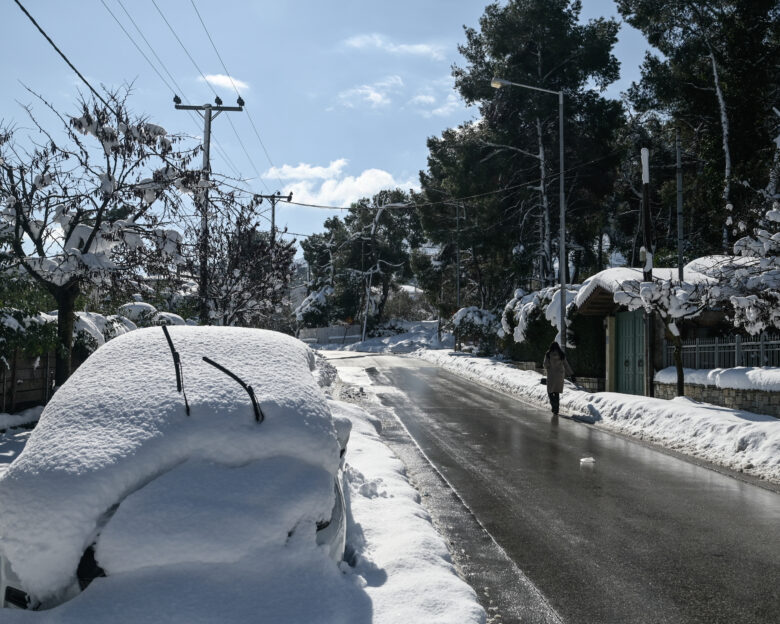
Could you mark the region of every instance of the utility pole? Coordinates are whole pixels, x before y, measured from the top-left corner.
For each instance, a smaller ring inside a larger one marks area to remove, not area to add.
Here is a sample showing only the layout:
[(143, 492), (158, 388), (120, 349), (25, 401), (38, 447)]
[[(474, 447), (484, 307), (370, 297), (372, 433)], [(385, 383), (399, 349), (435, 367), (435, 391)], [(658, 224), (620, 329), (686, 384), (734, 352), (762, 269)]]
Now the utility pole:
[(282, 196), (278, 190), (276, 194), (264, 195), (255, 195), (263, 199), (267, 199), (271, 204), (272, 211), (271, 221), (270, 246), (273, 248), (275, 244), (275, 207), (277, 202), (283, 200), (288, 202), (291, 202), (293, 195), (291, 191), (287, 196)]
[[(641, 149), (642, 174), (642, 213), (644, 258), (643, 277), (643, 282), (652, 282), (653, 254), (649, 199), (649, 151), (646, 147)], [(654, 314), (650, 311), (645, 311), (644, 377), (645, 396), (654, 396), (653, 381), (654, 372), (653, 359), (654, 338), (653, 334), (654, 324)]]
[(201, 324), (206, 325), (210, 323), (208, 296), (209, 279), (207, 262), (209, 254), (208, 205), (208, 184), (210, 177), (210, 152), (211, 122), (222, 112), (239, 112), (243, 110), (244, 101), (239, 97), (237, 106), (223, 106), (220, 98), (216, 98), (216, 105), (206, 104), (198, 106), (181, 104), (181, 99), (176, 95), (174, 101), (176, 110), (192, 110), (198, 112), (204, 120), (202, 180), (199, 186), (200, 190), (196, 196), (201, 215), (201, 228), (199, 262), (200, 266), (199, 285), (199, 295), (200, 303), (199, 320)]
[[(460, 204), (456, 204), (456, 286), (456, 306), (457, 310), (460, 310), (460, 232)], [(460, 333), (456, 326), (455, 331), (455, 350), (459, 351), (461, 346), (460, 341)]]
[(565, 217), (566, 213), (565, 194), (564, 151), (564, 93), (558, 91), (559, 107), (559, 195), (560, 211), (559, 256), (560, 312), (559, 330), (560, 334), (560, 345), (565, 353), (567, 346), (567, 339), (566, 316), (567, 300), (566, 277), (568, 266), (565, 239), (566, 234)]
[(678, 274), (680, 282), (684, 281), (683, 256), (683, 182), (681, 158), (680, 131), (676, 127), (676, 172), (677, 194), (677, 241), (678, 263)]

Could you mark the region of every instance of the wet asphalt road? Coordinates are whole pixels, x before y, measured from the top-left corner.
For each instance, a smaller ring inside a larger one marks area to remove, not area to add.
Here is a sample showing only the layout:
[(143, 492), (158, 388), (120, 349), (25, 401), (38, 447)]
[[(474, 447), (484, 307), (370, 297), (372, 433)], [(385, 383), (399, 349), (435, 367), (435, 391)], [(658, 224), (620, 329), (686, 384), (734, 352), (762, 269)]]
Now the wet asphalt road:
[[(365, 391), (376, 394), (383, 406), (387, 437), (409, 467), (434, 515), (451, 540), (484, 604), (490, 601), (496, 622), (645, 623), (780, 623), (780, 494), (615, 435), (564, 418), (553, 419), (549, 413), (484, 388), (411, 357), (333, 354), (336, 366), (366, 368)], [(583, 457), (594, 457), (595, 464), (580, 464)], [(425, 459), (435, 467), (426, 474)]]

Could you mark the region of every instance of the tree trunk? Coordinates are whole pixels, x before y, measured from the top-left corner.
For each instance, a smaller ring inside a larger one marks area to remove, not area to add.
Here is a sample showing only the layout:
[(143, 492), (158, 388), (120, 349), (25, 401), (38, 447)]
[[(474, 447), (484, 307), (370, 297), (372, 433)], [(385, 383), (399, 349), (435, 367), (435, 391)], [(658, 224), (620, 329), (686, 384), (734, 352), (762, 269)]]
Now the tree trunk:
[(682, 358), (682, 340), (680, 336), (673, 336), (674, 354), (674, 358), (677, 375), (677, 391), (676, 395), (681, 397), (685, 396), (684, 389), (684, 376)]
[(546, 159), (543, 141), (543, 136), (541, 120), (537, 116), (536, 124), (539, 154), (540, 183), (539, 187), (542, 207), (543, 239), (544, 267), (545, 273), (542, 277), (544, 284), (549, 286), (553, 283), (552, 266), (552, 243), (550, 209), (546, 185)]
[(379, 323), (383, 320), (384, 310), (389, 296), (391, 280), (390, 276), (383, 275), (382, 284), (382, 293), (378, 307), (377, 315), (376, 317)]
[(16, 407), (17, 379), (18, 350), (18, 349), (14, 347), (10, 371), (11, 378), (10, 401), (10, 412), (14, 412)]
[[(730, 200), (731, 181), (732, 173), (732, 166), (729, 142), (729, 137), (730, 129), (728, 115), (724, 96), (721, 88), (717, 66), (714, 52), (708, 42), (708, 47), (710, 52), (709, 56), (711, 61), (714, 86), (717, 97), (722, 129), (722, 141), (725, 165), (724, 166), (724, 186), (722, 195), (729, 217), (732, 210)], [(728, 254), (728, 226), (724, 224), (723, 229), (723, 242), (724, 252)]]
[(58, 389), (69, 377), (71, 373), (71, 360), (75, 319), (75, 302), (79, 292), (77, 287), (71, 286), (66, 286), (57, 289), (53, 294), (58, 306), (57, 344), (55, 351), (55, 385)]

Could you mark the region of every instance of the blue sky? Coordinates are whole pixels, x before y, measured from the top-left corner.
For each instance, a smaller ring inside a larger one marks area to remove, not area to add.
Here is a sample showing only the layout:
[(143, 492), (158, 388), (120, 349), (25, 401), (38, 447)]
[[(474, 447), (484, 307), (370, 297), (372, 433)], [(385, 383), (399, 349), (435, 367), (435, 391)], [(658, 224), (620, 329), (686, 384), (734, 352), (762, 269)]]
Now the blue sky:
[[(34, 18), (94, 86), (134, 83), (131, 107), (172, 132), (202, 136), (201, 119), (173, 108), (173, 90), (192, 105), (214, 101), (214, 89), (228, 106), (236, 103), (235, 84), (246, 102), (246, 113), (223, 113), (213, 123), (212, 170), (247, 179), (245, 186), (256, 192), (292, 191), (296, 202), (341, 206), (390, 186), (410, 187), (418, 185), (418, 170), (426, 168), (426, 138), (477, 116), (476, 110), (466, 108), (453, 89), (450, 68), (463, 63), (456, 46), (464, 42), (463, 25), (477, 27), (486, 2), (470, 0), (221, 0), (20, 0)], [(23, 128), (30, 125), (20, 105), (35, 102), (20, 82), (39, 92), (63, 112), (74, 112), (77, 95), (85, 86), (32, 25), (13, 1), (0, 4), (0, 51), (3, 57), (0, 119)], [(624, 24), (615, 53), (621, 63), (621, 79), (606, 92), (615, 98), (634, 80), (648, 44), (638, 32)], [(321, 230), (325, 218), (342, 212), (278, 204), (276, 225), (304, 235)], [(617, 15), (612, 0), (583, 0), (582, 19)], [(113, 18), (112, 12), (164, 77), (164, 83)], [(217, 55), (198, 17), (199, 12), (222, 60)], [(181, 41), (186, 53), (161, 15), (160, 10)]]

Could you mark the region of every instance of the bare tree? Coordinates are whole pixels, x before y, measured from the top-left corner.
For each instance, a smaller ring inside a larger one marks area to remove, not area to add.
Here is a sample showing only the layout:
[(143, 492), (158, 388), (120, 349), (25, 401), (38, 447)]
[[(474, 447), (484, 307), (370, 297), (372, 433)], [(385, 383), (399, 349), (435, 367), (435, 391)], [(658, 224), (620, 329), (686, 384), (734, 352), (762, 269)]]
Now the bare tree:
[[(208, 301), (211, 316), (216, 324), (248, 326), (271, 328), (287, 302), (295, 252), (295, 241), (286, 241), (277, 236), (272, 242), (269, 232), (261, 231), (257, 220), (260, 198), (252, 198), (249, 202), (239, 203), (233, 193), (227, 193), (209, 203), (220, 209), (210, 225), (209, 260), (210, 283)], [(192, 266), (197, 264), (199, 255), (196, 248), (191, 259)], [(192, 238), (197, 238), (197, 232), (191, 232)]]
[(177, 190), (187, 192), (197, 186), (199, 173), (184, 171), (197, 150), (176, 151), (182, 137), (170, 136), (163, 128), (127, 110), (128, 89), (105, 93), (103, 99), (80, 100), (80, 111), (74, 116), (63, 116), (40, 96), (36, 96), (56, 117), (63, 127), (55, 133), (44, 128), (30, 107), (26, 108), (35, 130), (24, 137), (14, 127), (0, 130), (0, 267), (5, 270), (26, 272), (52, 295), (58, 304), (58, 328), (55, 381), (59, 387), (70, 375), (75, 302), (86, 287), (106, 285), (113, 274), (136, 270), (144, 259), (155, 259), (158, 266), (174, 266), (180, 262), (180, 232), (170, 226), (185, 207)]

